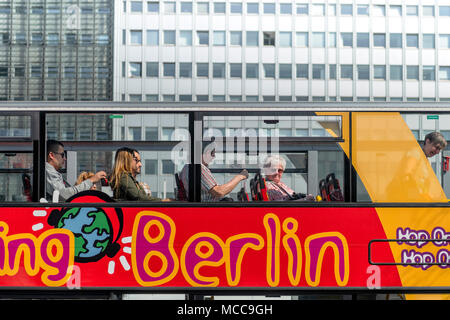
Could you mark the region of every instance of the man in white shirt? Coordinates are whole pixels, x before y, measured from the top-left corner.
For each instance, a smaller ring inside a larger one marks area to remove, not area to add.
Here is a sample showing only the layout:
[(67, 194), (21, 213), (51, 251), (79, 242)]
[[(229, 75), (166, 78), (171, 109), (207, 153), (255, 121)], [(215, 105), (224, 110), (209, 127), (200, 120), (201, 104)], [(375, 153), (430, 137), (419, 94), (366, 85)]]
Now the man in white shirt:
[(60, 142), (53, 140), (47, 140), (47, 162), (45, 163), (46, 173), (46, 196), (47, 200), (52, 200), (54, 191), (59, 191), (59, 201), (65, 201), (79, 192), (88, 190), (97, 182), (106, 177), (106, 173), (102, 171), (97, 172), (94, 176), (84, 181), (79, 185), (71, 186), (68, 182), (64, 180), (62, 174), (58, 171), (65, 166), (66, 159), (66, 155), (64, 151), (64, 145)]

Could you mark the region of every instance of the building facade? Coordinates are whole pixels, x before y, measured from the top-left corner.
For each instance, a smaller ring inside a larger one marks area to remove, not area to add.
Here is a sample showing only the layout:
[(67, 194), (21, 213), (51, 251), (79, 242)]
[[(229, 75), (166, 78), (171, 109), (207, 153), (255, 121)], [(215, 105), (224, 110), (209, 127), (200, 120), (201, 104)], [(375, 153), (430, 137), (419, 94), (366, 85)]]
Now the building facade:
[(450, 34), (447, 27), (450, 20), (450, 0), (399, 1), (225, 1), (116, 1), (115, 28), (115, 72), (114, 99), (120, 101), (374, 101), (448, 101), (450, 97)]
[(103, 0), (84, 1), (74, 0), (42, 1), (2, 0), (0, 6), (0, 100), (37, 100), (112, 100), (112, 66), (113, 2)]

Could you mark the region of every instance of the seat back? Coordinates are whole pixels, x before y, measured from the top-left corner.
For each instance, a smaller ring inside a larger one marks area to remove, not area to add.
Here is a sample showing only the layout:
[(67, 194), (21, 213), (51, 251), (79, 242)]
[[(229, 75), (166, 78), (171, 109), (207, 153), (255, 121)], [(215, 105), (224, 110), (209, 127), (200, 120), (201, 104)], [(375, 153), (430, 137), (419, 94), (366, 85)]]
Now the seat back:
[(330, 174), (326, 176), (325, 181), (326, 181), (326, 185), (329, 201), (344, 201), (344, 197), (341, 189), (340, 186), (339, 180), (336, 178), (334, 173), (330, 173)]
[(188, 201), (187, 193), (184, 187), (183, 183), (179, 177), (178, 173), (175, 173), (175, 178), (177, 189), (176, 195), (176, 199), (180, 201)]
[(254, 197), (256, 201), (269, 201), (265, 180), (260, 173), (257, 173), (253, 179), (253, 188), (252, 192), (254, 193)]

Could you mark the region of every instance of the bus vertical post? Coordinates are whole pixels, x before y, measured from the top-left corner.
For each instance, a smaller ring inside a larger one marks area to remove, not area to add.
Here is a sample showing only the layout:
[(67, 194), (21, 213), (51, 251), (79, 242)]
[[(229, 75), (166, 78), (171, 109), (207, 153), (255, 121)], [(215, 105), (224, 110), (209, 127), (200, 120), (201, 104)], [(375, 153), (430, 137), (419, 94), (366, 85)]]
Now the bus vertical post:
[(39, 202), (40, 198), (45, 198), (45, 176), (46, 146), (46, 119), (44, 112), (32, 112), (32, 123), (31, 127), (33, 140), (33, 182), (32, 195), (33, 201)]

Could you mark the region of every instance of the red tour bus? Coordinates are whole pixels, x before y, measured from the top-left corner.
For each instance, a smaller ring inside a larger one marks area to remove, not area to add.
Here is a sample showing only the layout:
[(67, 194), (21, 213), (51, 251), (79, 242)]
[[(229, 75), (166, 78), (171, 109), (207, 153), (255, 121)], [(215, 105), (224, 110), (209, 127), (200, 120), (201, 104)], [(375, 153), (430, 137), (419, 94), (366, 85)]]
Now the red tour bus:
[[(438, 155), (427, 158), (422, 148), (426, 133), (437, 131), (450, 138), (450, 109), (447, 105), (332, 104), (300, 103), (242, 104), (137, 104), (77, 102), (57, 103), (29, 102), (0, 104), (0, 289), (5, 295), (20, 292), (77, 294), (104, 293), (181, 293), (195, 295), (280, 295), (334, 294), (449, 293), (450, 225), (448, 199), (448, 151), (444, 147)], [(67, 157), (62, 173), (69, 183), (74, 184), (79, 173), (103, 170), (110, 175), (117, 148), (129, 147), (140, 151), (142, 167), (137, 179), (148, 184), (154, 197), (171, 201), (123, 201), (115, 198), (110, 186), (98, 184), (96, 190), (81, 191), (63, 202), (46, 192), (46, 142), (49, 138), (62, 142)], [(215, 158), (207, 165), (218, 185), (225, 184), (246, 168), (249, 178), (238, 183), (228, 195), (212, 200), (202, 192), (202, 154), (213, 149)], [(283, 159), (282, 182), (296, 193), (293, 197), (274, 200), (270, 185), (272, 181), (263, 161), (274, 155)], [(187, 164), (189, 173), (182, 180), (180, 174)]]

